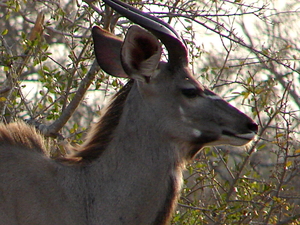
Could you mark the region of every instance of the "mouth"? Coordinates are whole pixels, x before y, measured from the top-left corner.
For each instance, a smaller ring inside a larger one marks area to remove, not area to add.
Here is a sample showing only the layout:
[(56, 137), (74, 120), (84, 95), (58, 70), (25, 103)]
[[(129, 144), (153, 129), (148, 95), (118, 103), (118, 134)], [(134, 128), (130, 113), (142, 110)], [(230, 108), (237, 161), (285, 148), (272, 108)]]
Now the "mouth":
[(256, 134), (254, 132), (242, 134), (236, 134), (229, 131), (224, 130), (223, 132), (222, 130), (222, 135), (227, 136), (233, 138), (239, 139), (242, 140), (246, 140), (244, 141), (249, 142), (255, 138)]
[(236, 134), (232, 132), (224, 130), (223, 130), (220, 136), (214, 136), (210, 135), (206, 136), (205, 135), (201, 135), (201, 137), (196, 139), (193, 143), (194, 148), (190, 151), (190, 155), (191, 159), (203, 146), (211, 146), (224, 145), (241, 146), (245, 145), (251, 141), (255, 138), (256, 134), (255, 132), (246, 133), (242, 134)]

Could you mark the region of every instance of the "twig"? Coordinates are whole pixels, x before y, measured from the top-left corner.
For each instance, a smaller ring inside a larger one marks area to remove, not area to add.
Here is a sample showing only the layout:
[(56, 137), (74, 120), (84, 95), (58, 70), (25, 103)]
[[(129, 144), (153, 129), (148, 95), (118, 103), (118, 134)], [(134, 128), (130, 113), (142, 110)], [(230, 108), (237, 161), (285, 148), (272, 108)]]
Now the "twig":
[(100, 68), (95, 60), (90, 69), (80, 84), (80, 85), (74, 97), (70, 103), (65, 109), (62, 113), (60, 117), (50, 125), (48, 126), (42, 127), (41, 132), (46, 136), (53, 136), (57, 135), (58, 131), (66, 124), (83, 98), (87, 90), (93, 81)]

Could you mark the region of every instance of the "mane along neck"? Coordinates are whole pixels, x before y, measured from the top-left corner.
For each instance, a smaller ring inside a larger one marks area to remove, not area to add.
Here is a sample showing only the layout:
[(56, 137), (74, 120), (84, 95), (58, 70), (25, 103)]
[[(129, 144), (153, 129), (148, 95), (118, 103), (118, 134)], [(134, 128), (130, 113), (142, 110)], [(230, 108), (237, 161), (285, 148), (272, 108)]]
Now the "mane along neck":
[(87, 136), (87, 140), (84, 143), (80, 148), (78, 153), (75, 156), (75, 158), (79, 158), (79, 162), (90, 162), (100, 157), (101, 155), (106, 149), (112, 138), (114, 131), (118, 125), (120, 119), (123, 112), (124, 104), (129, 93), (134, 83), (134, 80), (130, 80), (114, 97), (111, 103), (108, 107), (106, 112), (99, 122), (95, 124)]

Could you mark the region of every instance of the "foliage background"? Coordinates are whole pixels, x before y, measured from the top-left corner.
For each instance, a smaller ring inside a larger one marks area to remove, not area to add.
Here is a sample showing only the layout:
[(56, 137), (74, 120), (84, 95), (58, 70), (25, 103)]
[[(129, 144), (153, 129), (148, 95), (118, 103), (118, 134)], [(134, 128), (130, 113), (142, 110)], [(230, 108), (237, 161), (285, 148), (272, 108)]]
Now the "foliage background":
[[(245, 1), (213, 0), (192, 1), (188, 0), (164, 1), (150, 0), (152, 1), (130, 1), (133, 6), (148, 11), (169, 23), (180, 33), (187, 44), (190, 52), (191, 67), (196, 77), (204, 84), (255, 119), (260, 126), (259, 137), (252, 145), (242, 148), (223, 146), (203, 149), (192, 164), (188, 166), (185, 176), (185, 182), (179, 206), (172, 224), (300, 224), (300, 202), (299, 165), (300, 145), (299, 141), (300, 75), (299, 61), (300, 55), (300, 25), (299, 16), (300, 3), (296, 0), (286, 1), (272, 0), (249, 0)], [(100, 1), (37, 1), (5, 0), (0, 2), (0, 37), (1, 41), (0, 54), (0, 121), (6, 123), (19, 119), (25, 119), (36, 126), (51, 141), (50, 155), (54, 157), (65, 154), (63, 146), (68, 142), (75, 144), (82, 142), (85, 131), (101, 114), (100, 110), (112, 94), (116, 92), (126, 81), (110, 77), (103, 73), (94, 61), (92, 42), (89, 32), (92, 26), (99, 25), (123, 37), (130, 25), (129, 21), (114, 13)]]

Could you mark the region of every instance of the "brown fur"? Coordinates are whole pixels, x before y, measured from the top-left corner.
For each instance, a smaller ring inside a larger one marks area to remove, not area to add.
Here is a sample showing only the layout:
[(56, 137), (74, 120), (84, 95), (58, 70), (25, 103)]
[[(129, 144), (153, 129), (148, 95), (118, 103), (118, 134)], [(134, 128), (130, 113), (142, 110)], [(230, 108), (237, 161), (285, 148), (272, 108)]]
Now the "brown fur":
[(0, 145), (3, 146), (8, 145), (21, 147), (30, 150), (38, 152), (45, 153), (46, 149), (44, 139), (38, 131), (33, 127), (24, 123), (25, 122), (17, 121), (19, 122), (8, 124), (0, 124)]

